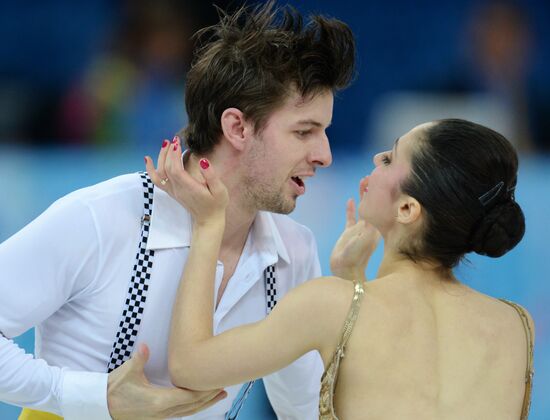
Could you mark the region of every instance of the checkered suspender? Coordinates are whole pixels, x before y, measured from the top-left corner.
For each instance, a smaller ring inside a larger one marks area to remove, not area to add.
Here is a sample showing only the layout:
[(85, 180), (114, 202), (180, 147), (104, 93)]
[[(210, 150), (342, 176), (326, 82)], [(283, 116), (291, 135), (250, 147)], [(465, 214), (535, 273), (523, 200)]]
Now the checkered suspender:
[[(277, 303), (277, 294), (275, 270), (275, 265), (271, 265), (264, 270), (264, 274), (266, 297), (266, 311), (268, 316)], [(250, 393), (255, 382), (256, 381), (251, 381), (244, 384), (241, 388), (229, 411), (226, 414), (225, 420), (233, 420), (237, 419), (246, 399)]]
[(271, 265), (264, 270), (264, 274), (266, 294), (266, 302), (267, 314), (269, 314), (275, 306), (277, 302), (276, 277), (275, 279), (275, 265)]
[(153, 204), (153, 184), (147, 173), (139, 173), (142, 180), (144, 199), (144, 215), (142, 219), (142, 223), (141, 238), (131, 280), (128, 289), (127, 296), (118, 329), (109, 360), (108, 369), (109, 373), (130, 358), (138, 332), (142, 317), (153, 263), (154, 250), (146, 250)]

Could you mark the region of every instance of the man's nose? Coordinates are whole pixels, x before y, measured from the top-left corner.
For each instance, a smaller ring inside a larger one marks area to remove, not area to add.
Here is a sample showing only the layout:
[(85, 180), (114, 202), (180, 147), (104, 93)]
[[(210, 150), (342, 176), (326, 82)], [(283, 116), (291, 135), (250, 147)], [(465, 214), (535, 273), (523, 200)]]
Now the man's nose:
[(310, 152), (310, 163), (316, 166), (327, 167), (332, 164), (332, 155), (329, 140), (327, 135), (323, 133), (323, 135), (319, 142), (314, 149)]

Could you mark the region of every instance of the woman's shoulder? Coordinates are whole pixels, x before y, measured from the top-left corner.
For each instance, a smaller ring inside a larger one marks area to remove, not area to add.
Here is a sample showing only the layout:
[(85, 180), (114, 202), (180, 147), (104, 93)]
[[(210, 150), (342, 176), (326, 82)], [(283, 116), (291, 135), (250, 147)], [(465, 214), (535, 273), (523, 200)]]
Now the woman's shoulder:
[(353, 297), (354, 291), (354, 282), (333, 276), (325, 276), (309, 280), (293, 289), (287, 294), (293, 298), (306, 302), (313, 307), (317, 307), (320, 310), (325, 310), (330, 307), (339, 307), (343, 305), (349, 305)]
[(514, 319), (525, 317), (526, 322), (531, 326), (534, 325), (532, 317), (526, 308), (520, 304), (505, 298), (497, 298), (474, 289), (469, 288), (472, 301), (477, 305), (486, 309), (487, 313), (498, 318), (507, 321)]
[(500, 309), (503, 313), (507, 313), (508, 318), (513, 322), (515, 320), (520, 319), (522, 322), (527, 335), (534, 340), (535, 331), (535, 327), (533, 319), (531, 315), (527, 309), (523, 306), (517, 303), (507, 299), (502, 298), (496, 299), (492, 298), (499, 304)]

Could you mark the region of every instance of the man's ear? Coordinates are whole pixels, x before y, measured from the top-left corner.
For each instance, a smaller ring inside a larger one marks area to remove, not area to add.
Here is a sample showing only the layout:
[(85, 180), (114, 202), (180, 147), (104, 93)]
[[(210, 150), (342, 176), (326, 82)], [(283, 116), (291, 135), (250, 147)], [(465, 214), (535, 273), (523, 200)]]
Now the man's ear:
[(221, 120), (221, 126), (223, 134), (227, 141), (236, 149), (240, 151), (244, 150), (247, 142), (248, 135), (251, 129), (251, 124), (247, 122), (242, 111), (236, 108), (228, 108), (222, 113)]
[(404, 224), (411, 224), (419, 220), (421, 216), (422, 208), (419, 202), (415, 198), (405, 195), (399, 201), (399, 205), (397, 213), (397, 222)]

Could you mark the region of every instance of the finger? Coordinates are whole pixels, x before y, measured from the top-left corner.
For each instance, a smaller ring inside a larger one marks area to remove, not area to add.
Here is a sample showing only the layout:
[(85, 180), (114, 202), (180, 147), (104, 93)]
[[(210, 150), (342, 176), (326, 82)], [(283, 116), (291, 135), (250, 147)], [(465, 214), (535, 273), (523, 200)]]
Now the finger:
[(180, 404), (177, 409), (170, 417), (190, 415), (203, 410), (215, 404), (228, 396), (225, 390), (219, 391), (221, 392), (208, 393), (205, 398), (198, 399), (193, 401)]
[(199, 391), (195, 391), (178, 388), (157, 388), (158, 396), (161, 400), (163, 406), (181, 410), (179, 416), (183, 415), (205, 407), (205, 405), (211, 405), (227, 396), (226, 390)]
[(181, 141), (180, 141), (179, 137), (175, 136), (174, 139), (168, 148), (167, 156), (165, 162), (165, 171), (168, 179), (177, 179), (182, 176), (185, 171), (184, 170), (182, 159)]
[(209, 407), (226, 398), (228, 394), (225, 390), (224, 390), (214, 395), (216, 396), (212, 398), (207, 400), (205, 400), (198, 404), (193, 413), (204, 410), (205, 409)]
[(143, 372), (145, 364), (147, 363), (150, 354), (148, 346), (144, 343), (138, 344), (138, 350), (132, 355), (131, 362), (132, 369), (139, 372)]
[(165, 166), (166, 157), (168, 154), (168, 152), (171, 144), (169, 140), (165, 139), (162, 144), (161, 148), (158, 155), (157, 162), (157, 171), (159, 175), (162, 179), (166, 179)]
[(364, 194), (368, 191), (368, 188), (369, 176), (366, 176), (362, 178), (359, 185), (359, 195), (362, 200)]
[(219, 197), (226, 192), (226, 188), (221, 180), (218, 176), (215, 170), (211, 164), (207, 159), (204, 158), (199, 161), (199, 165), (201, 169), (201, 172), (206, 182), (208, 188), (214, 197)]
[(165, 190), (165, 186), (161, 183), (162, 179), (163, 179), (155, 168), (152, 160), (149, 156), (145, 156), (145, 160), (146, 170), (151, 180), (155, 185), (157, 187)]
[(350, 198), (347, 202), (346, 211), (346, 228), (353, 226), (356, 222), (356, 213), (355, 204), (354, 200)]

